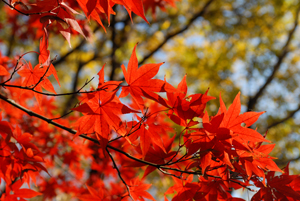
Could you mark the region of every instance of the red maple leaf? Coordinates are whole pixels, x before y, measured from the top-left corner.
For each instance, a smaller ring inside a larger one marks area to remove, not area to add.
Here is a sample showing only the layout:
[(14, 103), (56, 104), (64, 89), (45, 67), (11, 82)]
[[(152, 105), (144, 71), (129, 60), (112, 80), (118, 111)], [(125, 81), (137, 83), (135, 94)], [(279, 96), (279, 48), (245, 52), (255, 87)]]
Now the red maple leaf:
[(48, 34), (46, 29), (44, 27), (43, 32), (44, 30), (44, 34), (41, 40), (40, 39), (40, 44), (39, 48), (40, 50), (39, 59), (39, 63), (44, 66), (47, 67), (49, 66), (48, 75), (53, 74), (53, 75), (58, 83), (60, 85), (58, 77), (55, 69), (53, 65), (53, 64), (50, 63), (50, 51), (48, 49)]
[[(177, 192), (175, 196), (173, 197), (172, 201), (181, 201), (183, 200), (188, 201), (192, 201), (195, 194), (199, 188), (199, 185), (195, 183), (192, 183), (193, 177), (193, 175), (190, 175), (186, 180), (182, 180), (174, 177), (172, 177), (175, 183), (174, 186), (170, 187), (165, 193), (165, 195), (172, 194), (175, 192)], [(166, 200), (167, 200), (166, 196), (165, 199)]]
[[(138, 130), (134, 132), (132, 137), (139, 137), (140, 145), (142, 151), (143, 157), (143, 159), (146, 155), (151, 145), (155, 145), (159, 146), (165, 153), (165, 150), (163, 142), (161, 135), (161, 133), (164, 133), (164, 127), (157, 125), (155, 117), (151, 116), (144, 122), (142, 124)], [(138, 117), (139, 121), (140, 120), (142, 119)]]
[[(100, 5), (99, 1), (93, 0), (77, 0), (78, 3), (83, 11), (89, 20), (91, 18), (94, 20), (98, 22), (105, 31), (106, 33), (106, 30), (100, 18), (101, 14), (105, 13), (105, 11), (101, 5)], [(112, 8), (106, 8), (106, 11), (111, 11), (106, 13), (110, 16), (110, 14), (114, 14)], [(103, 0), (105, 1), (107, 0)]]
[(122, 65), (122, 68), (126, 82), (127, 82), (128, 86), (123, 86), (121, 91), (120, 98), (127, 96), (130, 93), (132, 97), (135, 104), (143, 111), (144, 107), (144, 102), (142, 96), (146, 96), (154, 100), (163, 100), (158, 95), (152, 92), (174, 92), (177, 90), (165, 81), (157, 79), (152, 79), (158, 72), (159, 68), (164, 63), (154, 64), (147, 64), (142, 66), (138, 69), (138, 62), (135, 51), (136, 47), (135, 45), (131, 57), (129, 61), (127, 71), (124, 65)]
[[(137, 146), (136, 151), (141, 154), (134, 155), (139, 158), (144, 158), (145, 161), (151, 162), (157, 164), (164, 164), (168, 162), (172, 157), (176, 155), (176, 151), (171, 151), (172, 145), (175, 138), (175, 136), (172, 138), (168, 139), (164, 138), (163, 143), (164, 149), (154, 144), (152, 147), (150, 147), (145, 157), (143, 154), (139, 146), (138, 148)], [(129, 163), (124, 166), (131, 167), (138, 167), (147, 166), (144, 164), (139, 162), (133, 161), (135, 162), (130, 161)], [(156, 167), (149, 165), (146, 169), (144, 173), (143, 178), (145, 178), (145, 177), (156, 169), (158, 169)]]
[(2, 112), (0, 112), (0, 136), (1, 134), (4, 139), (6, 135), (7, 135), (11, 136), (12, 134), (13, 128), (10, 123), (6, 121), (2, 121)]
[[(134, 201), (146, 200), (143, 198), (146, 198), (150, 200), (155, 200), (152, 196), (151, 194), (146, 191), (147, 190), (151, 187), (151, 184), (145, 184), (137, 178), (131, 180), (128, 185), (129, 187), (130, 194)], [(124, 196), (128, 196), (128, 192), (124, 194)]]
[(156, 7), (159, 7), (162, 11), (166, 11), (166, 5), (169, 5), (173, 7), (176, 7), (175, 2), (177, 0), (143, 0), (145, 11), (146, 12), (150, 9), (151, 9), (152, 15), (155, 19), (155, 15)]
[[(75, 137), (81, 134), (90, 134), (95, 133), (102, 146), (104, 152), (109, 139), (109, 135), (112, 129), (116, 132), (122, 136), (126, 136), (126, 130), (119, 116), (122, 114), (136, 112), (120, 102), (120, 101), (116, 95), (117, 90), (118, 82), (111, 81), (104, 83), (104, 65), (99, 73), (99, 80), (98, 91), (93, 93), (88, 94), (85, 99), (82, 100), (84, 103), (77, 107), (72, 110), (81, 112), (85, 115), (76, 121), (77, 122), (73, 125), (79, 130), (74, 137)], [(112, 89), (112, 91), (109, 90)]]
[[(131, 18), (131, 12), (133, 12), (144, 19), (147, 23), (149, 23), (146, 18), (145, 15), (143, 5), (143, 0), (115, 0), (117, 1), (122, 5), (124, 5), (128, 12)], [(123, 4), (121, 3), (122, 1), (123, 3)]]
[[(240, 115), (241, 108), (240, 97), (240, 93), (238, 93), (229, 109), (227, 111), (225, 106), (221, 97), (220, 95), (220, 103), (221, 107), (219, 111), (219, 114), (224, 113), (224, 116), (221, 123), (220, 122), (219, 128), (225, 128), (233, 132), (232, 134), (231, 134), (234, 139), (243, 143), (246, 142), (250, 141), (255, 142), (271, 142), (267, 140), (262, 136), (262, 135), (255, 130), (248, 128), (250, 126), (257, 120), (260, 115), (264, 113), (265, 112), (248, 112), (241, 114)], [(202, 122), (207, 124), (206, 128), (208, 131), (212, 131), (209, 128), (209, 124), (207, 120), (206, 120)], [(242, 122), (246, 124), (246, 126), (242, 126)], [(211, 127), (215, 129), (218, 127)]]
[(266, 176), (267, 183), (262, 182), (258, 179), (255, 179), (254, 182), (255, 185), (261, 189), (253, 196), (251, 200), (253, 201), (264, 200), (266, 201), (271, 200), (277, 200), (281, 201), (286, 200), (299, 200), (300, 196), (300, 191), (299, 187), (300, 181), (300, 176), (298, 175), (289, 175), (289, 164), (284, 168), (285, 173), (279, 176), (275, 176), (275, 171), (270, 171)]
[[(50, 66), (41, 66), (40, 64), (36, 65), (33, 69), (31, 64), (30, 61), (28, 65), (24, 65), (18, 72), (19, 75), (24, 78), (23, 83), (22, 81), (22, 86), (26, 87), (33, 88), (33, 86), (36, 91), (42, 92), (42, 88), (53, 93), (56, 93), (51, 83), (47, 78), (52, 73), (46, 70)], [(42, 99), (42, 94), (34, 93), (34, 95), (40, 105), (41, 105)], [(25, 92), (24, 90), (23, 93)]]
[(94, 188), (87, 185), (86, 185), (88, 190), (90, 194), (85, 194), (78, 196), (77, 197), (82, 200), (85, 201), (103, 201), (105, 200), (104, 195), (103, 188), (102, 190), (101, 186), (97, 192)]
[(20, 200), (25, 201), (24, 197), (25, 198), (31, 198), (39, 195), (43, 195), (41, 193), (34, 191), (30, 189), (20, 189), (20, 188), (23, 184), (25, 182), (20, 179), (11, 185), (7, 185), (6, 188), (6, 192), (2, 194), (1, 199), (3, 201), (15, 201)]
[(273, 162), (274, 157), (269, 156), (269, 154), (273, 149), (276, 145), (274, 144), (261, 145), (261, 143), (257, 144), (253, 143), (249, 143), (249, 148), (250, 146), (251, 151), (243, 150), (238, 150), (237, 153), (238, 154), (240, 158), (240, 162), (244, 167), (248, 176), (248, 180), (252, 175), (254, 173), (258, 176), (263, 178), (263, 183), (265, 183), (265, 175), (264, 171), (275, 171), (282, 172), (278, 167), (274, 161)]
[(168, 101), (166, 99), (166, 103), (170, 109), (168, 113), (168, 115), (172, 121), (173, 121), (177, 124), (187, 128), (195, 125), (199, 123), (199, 122), (193, 120), (194, 117), (203, 117), (203, 112), (206, 106), (206, 103), (210, 100), (215, 99), (215, 98), (207, 95), (208, 91), (207, 90), (205, 94), (194, 94), (186, 97), (187, 91), (186, 76), (184, 76), (181, 82), (178, 84), (177, 91), (173, 92), (167, 92)]
[(5, 76), (10, 74), (4, 66), (0, 65), (0, 76)]

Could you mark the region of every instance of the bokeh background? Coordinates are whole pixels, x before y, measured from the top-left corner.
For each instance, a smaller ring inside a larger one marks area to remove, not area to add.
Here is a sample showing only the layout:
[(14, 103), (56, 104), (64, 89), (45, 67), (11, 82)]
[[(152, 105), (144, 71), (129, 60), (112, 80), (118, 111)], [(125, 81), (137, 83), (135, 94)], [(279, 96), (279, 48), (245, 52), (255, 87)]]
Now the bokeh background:
[[(299, 19), (300, 5), (299, 1), (293, 0), (183, 0), (172, 1), (165, 5), (166, 13), (157, 8), (153, 11), (149, 8), (146, 16), (150, 24), (146, 23), (142, 18), (134, 15), (131, 20), (125, 9), (120, 6), (113, 7), (117, 14), (111, 17), (110, 25), (103, 21), (106, 31), (92, 20), (83, 27), (87, 36), (87, 40), (80, 35), (72, 34), (71, 48), (65, 39), (59, 34), (50, 34), (49, 46), (52, 58), (57, 55), (57, 59), (54, 63), (62, 85), (54, 87), (60, 92), (76, 90), (82, 86), (86, 81), (96, 75), (102, 66), (106, 63), (106, 80), (123, 80), (120, 65), (127, 64), (135, 44), (138, 43), (137, 52), (140, 65), (148, 63), (166, 62), (161, 68), (158, 77), (165, 78), (176, 86), (186, 73), (190, 93), (204, 93), (209, 87), (209, 95), (217, 97), (221, 95), (227, 107), (232, 102), (237, 93), (241, 90), (242, 111), (266, 111), (255, 125), (260, 133), (267, 133), (267, 139), (277, 144), (271, 155), (278, 157), (276, 163), (281, 167), (285, 166), (288, 161), (292, 161), (290, 167), (293, 174), (300, 174), (300, 111), (300, 54)], [(6, 16), (5, 12), (0, 12), (0, 46), (1, 54), (12, 58), (18, 54), (30, 51), (34, 48), (38, 51), (38, 39), (41, 35), (35, 31), (33, 23), (29, 29), (26, 25), (30, 19), (25, 16), (13, 15)], [(67, 99), (60, 99), (59, 114), (66, 114), (78, 101), (75, 94)], [(157, 189), (172, 181), (158, 180), (154, 174), (152, 182)], [(209, 114), (215, 114), (219, 105), (218, 99), (209, 103)], [(86, 20), (84, 15), (77, 15), (78, 19)], [(0, 4), (0, 10), (5, 9), (4, 4)], [(97, 86), (97, 78), (92, 83)]]

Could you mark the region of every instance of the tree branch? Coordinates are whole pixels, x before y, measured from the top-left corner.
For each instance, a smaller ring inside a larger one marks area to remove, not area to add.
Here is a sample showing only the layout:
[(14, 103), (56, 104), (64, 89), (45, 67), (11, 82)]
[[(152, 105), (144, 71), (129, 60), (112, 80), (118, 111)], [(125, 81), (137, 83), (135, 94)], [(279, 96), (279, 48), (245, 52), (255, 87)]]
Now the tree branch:
[(58, 6), (48, 11), (36, 12), (30, 13), (26, 13), (16, 8), (10, 4), (8, 3), (4, 0), (1, 1), (3, 2), (7, 5), (12, 9), (20, 13), (21, 14), (26, 15), (24, 16), (37, 15), (42, 15), (40, 14), (50, 13), (60, 7), (59, 3), (58, 2)]
[(294, 109), (296, 110), (290, 111), (290, 112), (286, 117), (282, 119), (272, 123), (273, 124), (268, 125), (267, 129), (269, 129), (278, 125), (279, 124), (280, 124), (288, 120), (294, 116), (296, 112), (300, 111), (300, 106), (299, 104), (298, 108)]
[[(80, 62), (79, 62), (76, 73), (75, 74), (73, 81), (74, 80), (72, 87), (72, 91), (76, 91), (77, 86), (79, 81), (79, 76), (80, 72), (82, 69), (84, 65)], [(70, 96), (69, 97), (65, 104), (63, 108), (64, 108), (62, 112), (62, 114), (63, 114), (67, 113), (71, 106), (71, 104), (72, 106), (77, 95), (76, 93), (75, 93)]]
[(262, 94), (266, 88), (271, 82), (274, 78), (276, 73), (279, 69), (284, 59), (289, 51), (288, 48), (289, 45), (293, 36), (298, 25), (298, 17), (300, 9), (300, 7), (298, 7), (296, 14), (295, 20), (294, 21), (294, 25), (292, 29), (290, 31), (288, 35), (288, 38), (281, 52), (275, 65), (274, 65), (272, 73), (269, 76), (264, 84), (252, 98), (251, 96), (248, 102), (247, 110), (249, 111), (253, 110), (258, 100), (258, 99)]
[(154, 49), (148, 54), (144, 57), (142, 61), (139, 62), (139, 65), (143, 64), (143, 63), (159, 50), (171, 39), (176, 36), (182, 33), (188, 29), (193, 23), (196, 19), (204, 15), (207, 10), (209, 6), (213, 1), (214, 0), (209, 0), (204, 6), (202, 9), (202, 10), (195, 14), (193, 16), (188, 22), (185, 26), (178, 30), (174, 32), (167, 34), (167, 35), (163, 41)]
[(115, 21), (115, 17), (113, 14), (111, 18), (111, 23), (112, 31), (111, 35), (112, 49), (110, 57), (111, 59), (111, 66), (112, 70), (111, 68), (110, 80), (113, 80), (114, 78), (116, 66), (115, 56), (115, 52), (117, 48), (116, 39), (115, 41), (116, 35)]
[(107, 148), (106, 147), (106, 151), (108, 154), (113, 163), (113, 167), (117, 170), (118, 174), (119, 177), (125, 186), (128, 192), (129, 197), (133, 200), (134, 200), (131, 195), (129, 186), (127, 184), (121, 175), (121, 173), (117, 166), (113, 157)]
[(65, 93), (56, 94), (52, 93), (47, 93), (38, 91), (30, 87), (25, 87), (21, 86), (13, 85), (8, 84), (0, 83), (0, 86), (5, 87), (3, 88), (7, 87), (18, 88), (20, 89), (32, 91), (32, 92), (40, 94), (47, 96), (63, 96), (76, 94), (91, 93), (101, 90), (105, 90), (105, 88), (98, 88), (97, 90), (91, 91), (87, 91), (81, 92), (82, 89), (91, 82), (94, 78), (91, 79), (86, 81), (84, 85), (79, 89), (77, 91)]
[[(54, 126), (62, 129), (74, 135), (78, 132), (77, 131), (68, 127), (67, 127), (55, 122), (52, 120), (46, 117), (32, 111), (20, 105), (13, 100), (6, 97), (0, 94), (0, 99), (1, 99), (6, 102), (19, 109), (26, 113), (30, 116), (36, 117)], [(107, 148), (111, 149), (120, 153), (124, 155), (128, 158), (138, 162), (158, 168), (162, 168), (160, 169), (175, 171), (181, 173), (196, 175), (202, 175), (198, 172), (196, 172), (181, 170), (182, 169), (172, 168), (170, 167), (157, 164), (137, 158), (126, 152), (117, 148), (107, 144)], [(96, 139), (89, 137), (85, 135), (81, 134), (80, 137), (100, 145), (99, 141)]]
[[(112, 16), (112, 23), (110, 24), (114, 25), (112, 32), (112, 38), (111, 40), (113, 44), (112, 51), (110, 56), (111, 60), (112, 70), (110, 74), (110, 80), (114, 80), (116, 69), (120, 67), (121, 66), (116, 60), (115, 51), (128, 41), (128, 36), (131, 34), (127, 33), (125, 32), (127, 32), (125, 28), (123, 29), (117, 33), (115, 32), (117, 31), (115, 27), (115, 25), (117, 22), (114, 16)], [(121, 22), (124, 24), (124, 28), (125, 27), (131, 22), (131, 19), (129, 15), (128, 15), (126, 19), (123, 21)], [(116, 33), (117, 35), (119, 37), (116, 37)]]
[(11, 28), (12, 31), (11, 36), (10, 36), (8, 41), (9, 43), (8, 50), (6, 54), (9, 58), (10, 57), (13, 49), (13, 46), (15, 38), (14, 35), (15, 35), (14, 31), (15, 27), (15, 25), (14, 23), (12, 30)]
[(289, 162), (296, 161), (300, 160), (300, 156), (297, 157), (292, 159), (278, 160), (280, 159), (276, 160), (275, 159), (275, 163), (279, 166), (286, 166)]

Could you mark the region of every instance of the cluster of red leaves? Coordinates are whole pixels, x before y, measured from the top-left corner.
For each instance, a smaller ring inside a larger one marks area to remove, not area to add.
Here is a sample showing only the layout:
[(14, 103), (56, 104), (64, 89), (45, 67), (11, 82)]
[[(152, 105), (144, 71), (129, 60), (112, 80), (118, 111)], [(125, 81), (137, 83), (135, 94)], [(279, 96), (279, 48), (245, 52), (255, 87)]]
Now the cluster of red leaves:
[(43, 155), (40, 151), (36, 145), (31, 142), (32, 135), (28, 133), (23, 133), (19, 127), (13, 128), (10, 123), (6, 121), (2, 121), (1, 112), (0, 115), (0, 157), (0, 161), (1, 165), (0, 172), (0, 178), (5, 182), (6, 186), (5, 193), (2, 193), (1, 198), (3, 201), (8, 200), (6, 201), (18, 200), (18, 198), (29, 198), (34, 197), (42, 194), (29, 189), (20, 188), (25, 182), (30, 186), (30, 179), (36, 184), (36, 177), (42, 169), (47, 172), (44, 166), (39, 163), (44, 162)]
[[(83, 12), (88, 20), (95, 20), (106, 32), (106, 28), (102, 22), (104, 18), (110, 25), (110, 16), (116, 14), (113, 8), (116, 5), (120, 5), (126, 9), (130, 17), (132, 17), (132, 12), (144, 19), (148, 23), (144, 13), (151, 9), (153, 17), (155, 17), (155, 12), (157, 7), (164, 11), (166, 10), (166, 6), (170, 6), (175, 7), (175, 0), (79, 0), (75, 1), (67, 0), (38, 0), (34, 1), (22, 0), (14, 0), (7, 2), (11, 7), (7, 7), (5, 10), (8, 14), (9, 19), (14, 28), (12, 34), (24, 39), (31, 37), (37, 39), (43, 35), (43, 28), (48, 27), (54, 23), (54, 27), (50, 31), (58, 32), (68, 41), (70, 46), (71, 46), (70, 38), (72, 34), (80, 34), (85, 37), (91, 36), (91, 30), (86, 25), (86, 21), (81, 19), (83, 17), (75, 17), (82, 15), (81, 12)], [(23, 24), (17, 23), (17, 13), (9, 8), (13, 8), (22, 13), (30, 16), (27, 22)], [(22, 28), (24, 32), (19, 30)], [(32, 26), (27, 26), (29, 24)]]
[[(43, 38), (40, 42), (39, 63), (34, 67), (21, 56), (13, 62), (0, 54), (0, 84), (3, 88), (0, 95), (0, 159), (1, 163), (0, 174), (1, 181), (5, 182), (5, 190), (1, 190), (1, 200), (22, 200), (42, 194), (44, 199), (51, 198), (63, 193), (83, 200), (104, 200), (108, 201), (127, 200), (155, 200), (147, 191), (152, 185), (144, 183), (149, 174), (157, 170), (160, 177), (173, 177), (175, 183), (165, 193), (165, 201), (170, 194), (173, 201), (242, 200), (241, 198), (233, 198), (230, 192), (234, 189), (256, 187), (260, 189), (251, 200), (300, 200), (300, 176), (289, 175), (288, 166), (282, 171), (278, 168), (270, 154), (275, 144), (261, 144), (270, 142), (251, 127), (263, 112), (248, 112), (241, 114), (240, 94), (237, 95), (231, 106), (227, 109), (220, 95), (220, 107), (217, 115), (211, 116), (205, 110), (207, 102), (216, 98), (208, 96), (208, 91), (203, 94), (187, 95), (186, 75), (176, 88), (165, 80), (154, 79), (162, 64), (147, 64), (139, 67), (135, 51), (135, 46), (127, 67), (121, 66), (127, 85), (119, 81), (104, 81), (104, 67), (100, 70), (98, 87), (89, 92), (81, 92), (80, 104), (72, 110), (77, 111), (74, 115), (63, 118), (58, 117), (54, 98), (50, 98), (42, 89), (49, 91), (53, 95), (57, 94), (48, 78), (53, 75), (59, 84), (55, 69), (51, 62), (48, 47), (48, 36), (46, 27), (56, 22), (54, 30), (60, 32), (70, 43), (70, 34), (74, 31), (84, 36), (83, 21), (76, 20), (77, 10), (82, 9), (88, 19), (96, 20), (104, 28), (101, 18), (106, 17), (109, 22), (115, 4), (123, 5), (131, 17), (132, 12), (146, 20), (144, 10), (152, 9), (153, 14), (157, 6), (163, 9), (166, 4), (174, 5), (174, 0), (90, 0), (66, 1), (38, 0), (34, 3), (30, 1), (12, 1), (8, 4), (20, 13), (30, 15), (29, 22), (34, 28), (38, 28), (37, 36)], [(32, 182), (38, 186), (41, 193), (21, 187), (25, 183), (30, 187)], [(179, 132), (172, 128), (175, 125), (183, 130)], [(28, 118), (22, 110), (32, 116), (37, 118)], [(10, 15), (10, 20), (15, 20), (16, 14)], [(143, 179), (137, 176), (142, 169)], [(88, 140), (82, 142), (79, 136)], [(275, 171), (282, 175), (275, 177)], [(38, 104), (34, 104), (34, 96)], [(15, 76), (16, 71), (20, 77)], [(72, 136), (67, 133), (76, 134)]]
[[(6, 182), (6, 191), (1, 194), (4, 200), (29, 198), (40, 194), (28, 189), (19, 189), (25, 181), (30, 187), (30, 181), (36, 182), (36, 176), (47, 169), (66, 168), (72, 179), (63, 172), (50, 178), (39, 181), (40, 191), (46, 199), (57, 195), (57, 190), (74, 195), (83, 200), (126, 200), (130, 198), (134, 200), (155, 199), (146, 191), (152, 186), (143, 182), (152, 171), (159, 170), (163, 176), (172, 176), (175, 184), (167, 190), (165, 195), (173, 194), (173, 200), (243, 200), (231, 196), (232, 189), (247, 188), (254, 185), (260, 189), (251, 200), (288, 199), (297, 199), (300, 195), (299, 186), (300, 176), (289, 175), (287, 167), (281, 176), (274, 177), (275, 171), (282, 172), (269, 155), (275, 144), (261, 144), (269, 141), (256, 131), (250, 128), (263, 112), (248, 112), (240, 114), (241, 105), (239, 93), (228, 110), (220, 98), (220, 110), (214, 117), (205, 112), (206, 103), (215, 98), (204, 94), (187, 95), (186, 75), (176, 89), (166, 81), (154, 78), (162, 64), (147, 64), (139, 68), (134, 48), (127, 67), (121, 66), (128, 85), (124, 85), (119, 81), (104, 81), (104, 65), (100, 71), (98, 87), (91, 92), (82, 94), (80, 105), (73, 109), (84, 114), (72, 124), (77, 131), (74, 137), (67, 136), (63, 131), (48, 127), (44, 122), (31, 120), (33, 127), (28, 126), (28, 121), (8, 103), (2, 102), (2, 108), (8, 121), (0, 121), (1, 138), (1, 165), (1, 178)], [(3, 85), (7, 87), (6, 93), (21, 104), (40, 114), (45, 115), (50, 119), (54, 117), (53, 113), (57, 108), (53, 104), (53, 99), (44, 99), (42, 87), (55, 94), (55, 90), (49, 90), (51, 84), (47, 77), (53, 74), (56, 78), (55, 70), (50, 61), (46, 32), (40, 45), (39, 64), (33, 68), (24, 61), (16, 64), (21, 80), (11, 80)], [(6, 70), (1, 70), (3, 80), (9, 79), (10, 75), (6, 73), (12, 70), (6, 57), (2, 57), (1, 65)], [(84, 180), (83, 173), (87, 171), (82, 165), (82, 158), (91, 160), (89, 178)], [(84, 135), (99, 141), (99, 146), (90, 142), (83, 145), (77, 137)], [(168, 120), (182, 127), (182, 131), (176, 134)], [(30, 106), (26, 100), (31, 100), (34, 95), (40, 106)], [(121, 179), (107, 186), (103, 184), (109, 177)], [(132, 113), (132, 121), (122, 121), (122, 115)], [(144, 171), (143, 180), (138, 179), (136, 175), (141, 167)], [(85, 193), (83, 182), (78, 186), (75, 181), (85, 181), (89, 193)], [(130, 98), (131, 104), (127, 106), (119, 98)], [(29, 132), (35, 133), (36, 144), (30, 143), (32, 136)], [(59, 151), (61, 146), (70, 147), (70, 151)], [(58, 118), (59, 123), (69, 126), (68, 122)], [(39, 163), (45, 162), (43, 158), (47, 159), (46, 168)], [(62, 164), (57, 164), (55, 157), (60, 158)], [(113, 155), (108, 149), (118, 149)], [(159, 93), (166, 93), (166, 98), (162, 97)], [(20, 91), (31, 91), (32, 93), (20, 93)], [(42, 153), (36, 146), (41, 146)], [(17, 87), (16, 83), (20, 84), (21, 89)], [(119, 97), (116, 95), (121, 88)], [(55, 134), (52, 138), (49, 133)], [(175, 137), (179, 142), (175, 143)], [(75, 137), (75, 141), (70, 140)]]
[[(172, 168), (167, 173), (175, 177), (175, 185), (168, 190), (166, 194), (177, 192), (173, 200), (223, 200), (234, 199), (229, 192), (233, 189), (245, 188), (252, 185), (250, 181), (261, 181), (262, 185), (270, 184), (264, 174), (271, 172), (282, 172), (277, 166), (269, 155), (275, 144), (262, 145), (263, 142), (270, 142), (255, 130), (249, 128), (263, 112), (248, 112), (240, 114), (241, 105), (239, 93), (232, 104), (227, 110), (220, 96), (220, 109), (216, 115), (210, 117), (204, 110), (207, 102), (214, 98), (204, 94), (197, 94), (186, 96), (187, 92), (185, 76), (176, 89), (164, 80), (152, 79), (157, 73), (160, 64), (148, 64), (138, 68), (134, 49), (126, 70), (124, 66), (122, 67), (127, 85), (122, 87), (120, 97), (125, 97), (130, 94), (132, 98), (132, 107), (145, 113), (145, 98), (150, 99), (161, 105), (159, 110), (149, 107), (145, 116), (135, 115), (138, 121), (131, 121), (124, 124), (118, 116), (135, 111), (122, 104), (116, 94), (118, 83), (114, 81), (103, 82), (103, 68), (100, 72), (99, 90), (103, 86), (108, 86), (106, 91), (95, 92), (84, 98), (81, 105), (74, 109), (85, 114), (75, 124), (79, 133), (92, 133), (96, 135), (102, 147), (106, 147), (112, 138), (112, 131), (126, 138), (124, 142), (131, 150), (125, 150), (136, 158), (155, 164)], [(160, 125), (157, 120), (157, 114), (164, 113), (175, 123), (183, 127), (181, 134), (184, 140), (183, 144), (176, 151), (172, 150), (174, 137), (169, 139), (170, 134), (167, 126)], [(144, 177), (159, 167), (140, 162), (127, 161), (124, 166), (131, 167), (138, 167), (147, 166), (144, 173)], [(186, 177), (185, 175), (198, 173), (198, 182), (192, 182), (193, 176)], [(166, 92), (168, 100), (162, 97), (155, 92)], [(295, 195), (300, 195), (295, 184), (292, 189)], [(202, 125), (199, 129), (199, 121), (194, 118), (202, 118)], [(183, 171), (176, 171), (179, 166)], [(275, 194), (267, 195), (277, 198)]]

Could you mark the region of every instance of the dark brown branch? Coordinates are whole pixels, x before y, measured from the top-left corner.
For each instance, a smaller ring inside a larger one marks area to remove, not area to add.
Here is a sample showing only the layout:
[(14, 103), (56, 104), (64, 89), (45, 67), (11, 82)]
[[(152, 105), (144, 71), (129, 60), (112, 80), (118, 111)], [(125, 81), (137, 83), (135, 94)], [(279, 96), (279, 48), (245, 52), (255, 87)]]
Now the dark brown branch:
[(296, 112), (300, 111), (300, 106), (299, 104), (298, 108), (297, 108), (294, 110), (289, 112), (289, 113), (286, 117), (282, 119), (272, 123), (273, 124), (268, 125), (267, 129), (269, 129), (278, 125), (282, 123), (283, 123), (288, 120), (294, 116)]
[[(101, 57), (96, 51), (93, 56), (93, 57), (88, 60), (84, 62), (79, 62), (75, 76), (73, 80), (74, 80), (73, 85), (72, 84), (73, 91), (75, 91), (78, 85), (79, 81), (79, 76), (80, 72), (83, 68), (86, 65), (90, 62), (95, 60)], [(78, 93), (73, 93), (70, 98), (66, 101), (64, 109), (62, 113), (62, 114), (67, 113), (67, 112), (70, 108), (70, 105), (72, 105)], [(100, 47), (102, 47), (104, 43), (104, 39), (100, 44)]]
[[(244, 188), (245, 188), (250, 191), (255, 192), (254, 190), (242, 184), (238, 181), (233, 179), (229, 179), (226, 181), (229, 181), (237, 184)], [(219, 179), (223, 179), (221, 177), (212, 175), (206, 174), (206, 176), (215, 178)]]
[[(74, 79), (72, 80), (74, 80), (72, 88), (72, 91), (76, 91), (77, 86), (79, 81), (79, 76), (80, 72), (84, 66), (81, 62), (79, 62), (76, 73), (75, 74)], [(77, 94), (75, 93), (71, 95), (66, 102), (63, 110), (62, 113), (63, 114), (67, 113), (70, 108), (71, 104), (72, 106), (73, 104), (76, 99)]]
[[(66, 113), (59, 117), (50, 119), (51, 120), (57, 120), (62, 118), (72, 113), (74, 111), (73, 110), (69, 111), (68, 113)], [(75, 104), (74, 109), (76, 106)]]
[(199, 12), (193, 15), (193, 17), (189, 20), (188, 21), (186, 25), (180, 29), (171, 33), (167, 34), (167, 35), (163, 41), (154, 49), (148, 54), (144, 57), (142, 61), (139, 62), (139, 65), (143, 64), (143, 63), (159, 50), (171, 39), (176, 36), (182, 33), (188, 29), (193, 23), (196, 19), (204, 15), (206, 12), (209, 6), (213, 1), (214, 0), (209, 0)]
[(1, 1), (3, 2), (11, 8), (16, 11), (20, 13), (21, 14), (25, 15), (26, 16), (35, 15), (39, 15), (47, 13), (50, 13), (60, 7), (59, 3), (58, 6), (48, 11), (38, 12), (30, 13), (26, 13), (16, 8), (8, 3), (4, 0)]
[(110, 80), (113, 80), (114, 78), (116, 67), (115, 52), (117, 48), (116, 35), (115, 21), (115, 17), (116, 16), (112, 15), (111, 20), (112, 33), (111, 34), (112, 50), (110, 57), (111, 59), (111, 69)]
[(92, 91), (88, 91), (82, 92), (80, 91), (91, 82), (94, 78), (91, 79), (87, 81), (86, 82), (81, 88), (74, 92), (64, 93), (58, 94), (48, 93), (37, 91), (34, 89), (30, 87), (26, 87), (14, 85), (7, 84), (1, 83), (0, 82), (0, 86), (5, 87), (3, 88), (8, 87), (17, 88), (25, 90), (33, 91), (35, 93), (41, 94), (47, 96), (63, 96), (76, 94), (91, 93), (101, 90), (105, 90), (105, 88), (100, 88), (96, 90)]
[(180, 176), (178, 176), (174, 174), (172, 174), (168, 172), (163, 170), (164, 169), (158, 168), (159, 171), (166, 175), (172, 176), (178, 178), (178, 179), (182, 179), (182, 177)]
[(9, 57), (11, 56), (12, 51), (14, 43), (14, 38), (15, 40), (14, 34), (15, 36), (14, 31), (16, 25), (14, 23), (14, 27), (13, 25), (11, 36), (10, 36), (8, 41), (9, 43), (8, 50), (6, 55)]
[(300, 9), (300, 6), (297, 10), (293, 28), (289, 32), (287, 40), (281, 52), (278, 57), (276, 64), (274, 65), (272, 73), (269, 76), (266, 81), (263, 85), (254, 96), (249, 99), (247, 109), (249, 111), (253, 110), (259, 98), (262, 94), (266, 88), (271, 82), (274, 78), (282, 63), (288, 52), (289, 52), (288, 47), (291, 41), (296, 29), (298, 25), (298, 17)]
[[(120, 67), (121, 65), (116, 60), (115, 51), (128, 41), (128, 38), (130, 34), (128, 33), (127, 32), (125, 28), (120, 31), (117, 33), (115, 32), (117, 31), (115, 27), (115, 25), (117, 22), (115, 19), (115, 17), (111, 18), (113, 19), (111, 24), (114, 25), (112, 31), (112, 35), (111, 40), (113, 44), (112, 51), (110, 56), (111, 60), (112, 70), (110, 74), (110, 80), (114, 80), (116, 69)], [(122, 21), (125, 27), (131, 22), (131, 19), (129, 15), (128, 15), (126, 19)], [(117, 35), (117, 38), (116, 36)]]
[(300, 160), (300, 156), (297, 157), (292, 159), (279, 160), (281, 159), (279, 159), (275, 160), (276, 164), (279, 166), (286, 166), (289, 162), (298, 161)]
[[(62, 129), (74, 135), (78, 132), (75, 130), (57, 123), (50, 119), (32, 111), (20, 105), (13, 100), (6, 97), (0, 94), (0, 99), (1, 99), (6, 102), (19, 109), (26, 113), (30, 116), (36, 117), (54, 126)], [(138, 162), (158, 168), (162, 168), (161, 169), (174, 171), (187, 174), (200, 175), (200, 173), (199, 172), (195, 172), (187, 171), (175, 168), (173, 168), (157, 164), (137, 158), (126, 152), (110, 145), (108, 143), (107, 148), (108, 148), (118, 152), (124, 155), (129, 158)], [(80, 137), (100, 145), (99, 141), (96, 139), (89, 137), (85, 135), (81, 134)]]

